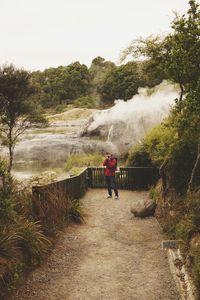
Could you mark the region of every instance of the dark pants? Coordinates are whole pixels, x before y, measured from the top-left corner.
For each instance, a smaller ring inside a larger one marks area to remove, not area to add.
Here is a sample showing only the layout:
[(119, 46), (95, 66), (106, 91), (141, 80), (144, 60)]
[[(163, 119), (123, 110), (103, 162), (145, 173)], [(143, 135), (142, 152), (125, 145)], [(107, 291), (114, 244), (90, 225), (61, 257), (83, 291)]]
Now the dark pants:
[(112, 189), (114, 190), (115, 194), (115, 196), (118, 196), (118, 192), (115, 178), (114, 176), (105, 176), (107, 186), (108, 192), (109, 195), (112, 196)]

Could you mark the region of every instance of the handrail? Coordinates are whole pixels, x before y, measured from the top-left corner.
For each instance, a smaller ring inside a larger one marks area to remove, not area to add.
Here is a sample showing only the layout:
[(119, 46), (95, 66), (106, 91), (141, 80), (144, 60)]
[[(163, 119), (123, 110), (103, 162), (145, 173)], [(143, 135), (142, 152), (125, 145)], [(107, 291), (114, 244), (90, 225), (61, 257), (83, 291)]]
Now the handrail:
[[(119, 189), (135, 190), (143, 190), (147, 189), (157, 181), (159, 177), (159, 173), (157, 168), (151, 167), (121, 167), (117, 173), (116, 172), (116, 177), (117, 185)], [(92, 188), (102, 188), (106, 186), (105, 181), (104, 171), (105, 167), (88, 167), (88, 186)]]

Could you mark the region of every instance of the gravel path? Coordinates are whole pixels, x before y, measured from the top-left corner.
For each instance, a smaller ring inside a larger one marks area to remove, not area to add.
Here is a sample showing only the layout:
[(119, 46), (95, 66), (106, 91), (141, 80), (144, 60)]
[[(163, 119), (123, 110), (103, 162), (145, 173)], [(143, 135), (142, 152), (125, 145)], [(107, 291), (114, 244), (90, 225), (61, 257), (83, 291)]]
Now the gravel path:
[(137, 205), (147, 198), (148, 194), (144, 192), (139, 192), (121, 191), (120, 196), (120, 200), (108, 199), (104, 199), (105, 191), (96, 189), (88, 192), (82, 200), (86, 214), (86, 225), (70, 225), (64, 232), (58, 243), (46, 263), (39, 268), (30, 275), (26, 282), (11, 299), (14, 300), (86, 300), (136, 300), (179, 299), (176, 288), (169, 270), (168, 262), (165, 251), (160, 248), (162, 237), (157, 223), (154, 218), (142, 219), (133, 218), (129, 207)]

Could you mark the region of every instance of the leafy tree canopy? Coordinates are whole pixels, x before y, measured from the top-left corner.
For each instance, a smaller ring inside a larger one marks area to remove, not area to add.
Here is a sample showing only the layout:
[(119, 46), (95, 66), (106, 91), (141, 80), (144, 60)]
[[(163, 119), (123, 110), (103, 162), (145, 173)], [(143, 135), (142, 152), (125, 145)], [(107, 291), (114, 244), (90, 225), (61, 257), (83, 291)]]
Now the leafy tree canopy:
[(104, 102), (112, 103), (115, 99), (122, 99), (127, 100), (137, 93), (139, 87), (143, 85), (142, 78), (141, 80), (138, 64), (135, 62), (129, 62), (126, 64), (122, 65), (118, 67), (116, 66), (107, 74), (103, 83), (100, 89), (101, 100)]
[(191, 87), (195, 88), (200, 74), (200, 14), (199, 4), (194, 0), (190, 0), (189, 3), (190, 7), (186, 15), (180, 16), (177, 15), (172, 23), (172, 33), (165, 37), (151, 36), (146, 39), (138, 39), (132, 42), (132, 44), (123, 52), (122, 59), (123, 59), (130, 55), (135, 59), (143, 59), (143, 71), (147, 73), (147, 77), (152, 78), (154, 81), (156, 75), (159, 80), (168, 79), (180, 84), (182, 92), (187, 91)]
[(87, 95), (90, 83), (90, 75), (87, 66), (83, 65), (78, 62), (76, 62), (66, 66), (61, 66), (57, 68), (51, 68), (47, 69), (42, 72), (39, 71), (32, 73), (32, 81), (35, 86), (37, 90), (37, 94), (35, 96), (35, 101), (38, 101), (38, 98), (43, 107), (48, 107), (55, 106), (62, 103), (62, 101), (68, 99), (73, 100), (79, 97)]

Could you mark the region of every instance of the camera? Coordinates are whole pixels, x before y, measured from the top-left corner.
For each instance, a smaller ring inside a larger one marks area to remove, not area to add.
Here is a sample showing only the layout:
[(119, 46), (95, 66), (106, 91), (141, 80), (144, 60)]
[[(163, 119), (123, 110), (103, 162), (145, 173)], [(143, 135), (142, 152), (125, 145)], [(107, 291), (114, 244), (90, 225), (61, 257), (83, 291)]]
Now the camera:
[(106, 153), (106, 157), (109, 159), (111, 156), (111, 154), (110, 153)]

